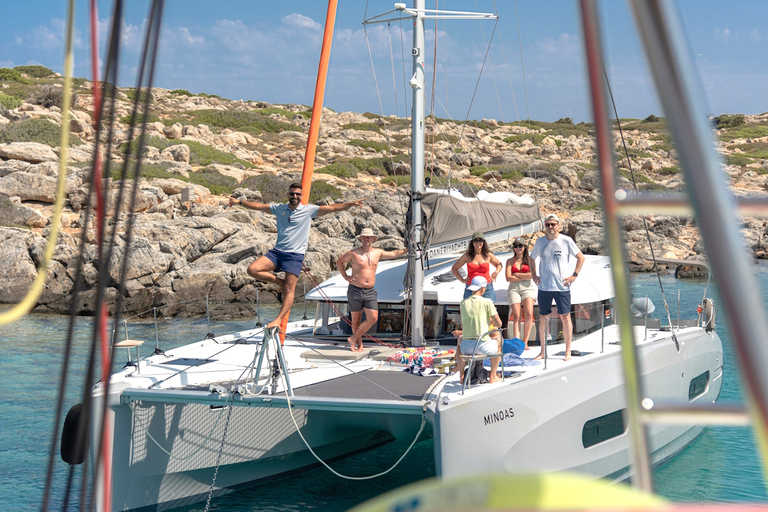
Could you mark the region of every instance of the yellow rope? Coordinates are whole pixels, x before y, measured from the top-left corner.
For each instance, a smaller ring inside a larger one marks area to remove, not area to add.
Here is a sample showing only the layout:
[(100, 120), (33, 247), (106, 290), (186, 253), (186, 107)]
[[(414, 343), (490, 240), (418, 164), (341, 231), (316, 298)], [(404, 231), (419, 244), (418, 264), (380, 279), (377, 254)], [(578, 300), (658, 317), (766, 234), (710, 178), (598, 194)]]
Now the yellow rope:
[(44, 257), (39, 269), (35, 280), (23, 300), (11, 309), (0, 315), (0, 325), (4, 325), (17, 320), (27, 314), (36, 304), (45, 284), (49, 266), (54, 254), (59, 231), (61, 217), (66, 191), (67, 151), (69, 140), (69, 121), (71, 94), (71, 83), (73, 64), (73, 36), (75, 0), (69, 0), (66, 35), (65, 68), (62, 108), (60, 152), (60, 164), (53, 218)]

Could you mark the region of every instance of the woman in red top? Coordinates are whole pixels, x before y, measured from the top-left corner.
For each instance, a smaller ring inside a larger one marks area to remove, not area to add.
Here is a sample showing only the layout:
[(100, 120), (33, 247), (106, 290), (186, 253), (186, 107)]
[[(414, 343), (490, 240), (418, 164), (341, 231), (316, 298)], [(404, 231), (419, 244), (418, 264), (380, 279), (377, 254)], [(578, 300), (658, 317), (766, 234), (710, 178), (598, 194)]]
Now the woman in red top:
[[(463, 297), (465, 299), (472, 294), (467, 288), (475, 276), (481, 276), (485, 277), (488, 283), (483, 297), (488, 298), (495, 302), (495, 291), (493, 286), (493, 282), (501, 271), (503, 267), (501, 263), (495, 255), (489, 251), (483, 232), (475, 232), (466, 252), (455, 262), (451, 269), (454, 276), (460, 281), (465, 282), (465, 289)], [(465, 265), (467, 266), (467, 274), (466, 278), (462, 278), (459, 269)], [(494, 272), (490, 274), (490, 267), (491, 263), (495, 268)]]
[(527, 245), (524, 239), (518, 237), (513, 243), (514, 255), (507, 260), (505, 276), (509, 284), (507, 295), (508, 303), (510, 307), (509, 323), (513, 327), (512, 332), (515, 338), (520, 338), (521, 330), (521, 306), (524, 313), (524, 342), (526, 351), (528, 347), (528, 342), (533, 324), (533, 307), (537, 295), (536, 290), (529, 267), (529, 258)]

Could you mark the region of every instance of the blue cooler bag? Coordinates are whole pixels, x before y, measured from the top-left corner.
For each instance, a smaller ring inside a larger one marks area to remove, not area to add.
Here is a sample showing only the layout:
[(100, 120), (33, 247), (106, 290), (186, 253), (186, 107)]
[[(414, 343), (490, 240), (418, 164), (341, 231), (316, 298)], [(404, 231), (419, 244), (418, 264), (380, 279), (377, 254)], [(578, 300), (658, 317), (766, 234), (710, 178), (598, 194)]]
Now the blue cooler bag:
[(505, 354), (511, 354), (520, 355), (523, 353), (525, 346), (524, 342), (518, 338), (514, 338), (510, 339), (504, 339), (502, 353)]

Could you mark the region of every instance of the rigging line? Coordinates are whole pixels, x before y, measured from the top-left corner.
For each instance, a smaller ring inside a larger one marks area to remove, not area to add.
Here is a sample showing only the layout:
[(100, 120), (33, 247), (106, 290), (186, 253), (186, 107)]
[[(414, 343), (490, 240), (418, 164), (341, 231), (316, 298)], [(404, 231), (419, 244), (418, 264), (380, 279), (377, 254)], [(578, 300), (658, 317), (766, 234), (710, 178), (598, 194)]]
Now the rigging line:
[[(385, 117), (381, 97), (376, 74), (375, 67), (366, 26), (367, 25), (363, 25), (364, 31), (365, 39), (371, 65), (378, 102), (382, 124), (388, 148), (388, 154), (392, 171), (395, 177), (395, 183), (398, 185), (397, 174), (392, 155), (391, 139), (387, 127), (387, 121)], [(400, 210), (400, 214), (404, 216), (404, 210), (402, 198), (398, 195)]]
[(392, 73), (394, 98), (395, 112), (396, 117), (399, 117), (397, 93), (396, 77), (394, 65), (394, 56), (392, 42), (391, 27), (391, 23), (387, 22), (388, 31), (388, 35), (390, 51), (391, 69)]
[[(498, 90), (495, 80), (495, 75), (493, 69), (492, 63), (489, 61), (488, 63), (492, 81), (498, 104), (502, 122), (504, 122), (504, 116), (503, 109)], [(482, 26), (482, 20), (477, 20), (480, 27), (482, 41), (485, 45), (484, 32)], [(477, 0), (475, 0), (475, 8), (478, 13)], [(490, 43), (489, 48), (490, 50)]]
[[(122, 265), (119, 281), (120, 289), (124, 290), (124, 285), (127, 274), (127, 263), (130, 258), (130, 252), (134, 217), (133, 212), (139, 185), (143, 145), (146, 128), (159, 43), (159, 38), (164, 0), (154, 0), (150, 9), (149, 23), (147, 29), (137, 83), (137, 91), (129, 131), (129, 140), (132, 140), (137, 112), (141, 97), (141, 88), (144, 78), (145, 68), (149, 66), (147, 89), (144, 100), (144, 115), (139, 139), (139, 145), (131, 198), (128, 215), (127, 235), (125, 241)], [(105, 503), (109, 503), (108, 499), (111, 491), (111, 478), (109, 471), (108, 462), (111, 457), (105, 437), (108, 432), (108, 426), (107, 406), (102, 408), (102, 419), (100, 423), (97, 454), (103, 453), (105, 458), (104, 469)], [(127, 182), (129, 158), (125, 158), (122, 175), (123, 179), (118, 194), (117, 206), (122, 204), (122, 199)], [(116, 219), (109, 244), (106, 262), (110, 262), (115, 245), (115, 241), (118, 224)], [(119, 293), (115, 311), (115, 327), (119, 322), (119, 317), (122, 309), (123, 293)], [(104, 393), (105, 405), (109, 393), (110, 379), (106, 379)], [(94, 475), (98, 475), (100, 459), (96, 458), (94, 465)], [(110, 356), (110, 369), (113, 363), (115, 352), (113, 349)], [(99, 290), (97, 294), (97, 307), (98, 301)]]
[[(640, 192), (635, 179), (635, 175), (629, 155), (623, 131), (607, 73), (604, 63), (603, 65), (603, 72), (608, 92), (613, 108), (623, 147), (630, 172), (631, 180), (636, 193)], [(645, 216), (641, 216), (643, 223), (656, 274), (669, 323), (671, 330), (672, 324), (670, 310), (667, 302), (665, 293), (656, 259), (654, 250), (651, 239), (647, 221)], [(671, 332), (677, 346), (677, 341), (674, 331)]]
[[(79, 311), (79, 304), (80, 290), (83, 279), (84, 251), (87, 244), (87, 229), (90, 212), (90, 208), (85, 208), (83, 224), (84, 228), (81, 233), (80, 246), (76, 267), (75, 280), (75, 290), (71, 298), (70, 311), (70, 316), (66, 340), (66, 351), (62, 369), (61, 383), (57, 406), (56, 420), (54, 424), (54, 434), (52, 438), (52, 449), (50, 456), (55, 458), (55, 442), (58, 433), (56, 428), (60, 420), (63, 406), (63, 396), (66, 386), (66, 381), (73, 342), (75, 320)], [(88, 429), (87, 421), (83, 420), (80, 424), (75, 437), (75, 451), (85, 449)], [(113, 62), (113, 52), (116, 47), (118, 39), (115, 28), (114, 22), (111, 37), (111, 45), (106, 64), (108, 71)], [(75, 466), (70, 466), (69, 472), (68, 483), (63, 502), (65, 506), (69, 503), (70, 489), (69, 485), (71, 482)], [(95, 171), (90, 174), (89, 185), (89, 202), (98, 186), (95, 180)], [(97, 122), (94, 141), (97, 146), (102, 122)], [(86, 457), (81, 485), (86, 486), (87, 463), (88, 461)], [(87, 418), (88, 411), (85, 406), (81, 413), (83, 418)], [(94, 116), (100, 120), (100, 111)], [(111, 76), (109, 70), (104, 76)], [(104, 102), (99, 106), (103, 109)], [(44, 508), (48, 503), (44, 502)]]
[[(434, 111), (436, 79), (437, 64), (438, 24), (438, 19), (436, 16), (435, 21), (434, 46), (433, 59), (433, 65), (432, 82), (430, 98), (430, 112), (433, 114), (426, 119), (432, 118), (431, 127), (431, 131), (428, 135), (430, 142), (431, 150), (429, 151), (430, 169), (430, 178), (432, 178), (434, 174), (434, 165), (436, 158), (434, 144), (435, 146), (435, 138), (436, 120), (434, 115)], [(435, 11), (437, 12), (439, 8), (439, 0), (435, 0)]]
[(524, 91), (526, 110), (527, 120), (529, 128), (529, 133), (531, 133), (531, 140), (533, 140), (530, 111), (529, 110), (529, 104), (527, 90), (527, 85), (524, 62), (522, 40), (521, 35), (520, 22), (518, 10), (518, 2), (519, 1), (515, 0), (515, 11), (517, 24), (518, 34), (518, 39), (520, 51), (521, 65), (523, 80)]
[(426, 423), (426, 405), (430, 402), (426, 402), (422, 415), (420, 427), (413, 440), (406, 450), (392, 466), (386, 470), (377, 474), (359, 477), (344, 475), (335, 470), (317, 455), (303, 435), (297, 421), (295, 420), (292, 407), (285, 382), (283, 372), (280, 372), (289, 413), (297, 432), (307, 448), (314, 457), (324, 466), (335, 475), (341, 478), (349, 480), (358, 481), (374, 479), (387, 474), (396, 468), (400, 463), (408, 454), (419, 438), (423, 430)]
[(69, 141), (69, 125), (71, 94), (71, 87), (73, 68), (73, 41), (75, 0), (69, 0), (66, 30), (66, 43), (64, 63), (64, 80), (62, 96), (61, 125), (59, 164), (59, 169), (53, 215), (50, 223), (51, 227), (43, 258), (34, 281), (24, 298), (17, 305), (0, 315), (0, 326), (11, 323), (21, 318), (34, 308), (44, 288), (49, 268), (54, 255), (59, 232), (62, 214), (66, 193), (67, 157)]
[[(65, 60), (65, 77), (62, 106), (60, 169), (54, 218), (45, 257), (38, 275), (47, 276), (47, 266), (54, 253), (48, 249), (52, 244), (54, 249), (58, 234), (59, 219), (56, 215), (57, 210), (60, 217), (63, 204), (64, 187), (66, 183), (66, 150), (68, 143), (69, 128), (68, 128), (69, 104), (71, 100), (71, 77), (73, 64), (72, 43), (74, 28), (74, 18), (75, 4), (74, 0), (69, 0), (67, 18)], [(64, 386), (60, 386), (55, 418), (53, 425), (53, 433), (47, 466), (45, 487), (42, 505), (43, 512), (47, 509), (53, 472), (53, 465), (58, 428), (63, 408)], [(13, 309), (0, 317), (0, 326), (13, 321), (12, 315), (8, 315), (8, 321), (4, 321), (7, 314), (13, 311)], [(68, 364), (71, 351), (71, 339), (68, 339), (65, 360)], [(19, 318), (29, 311), (31, 307), (27, 310), (20, 308)], [(68, 487), (71, 482), (73, 473), (71, 471), (68, 480)], [(62, 373), (61, 380), (65, 382), (66, 373)], [(37, 303), (38, 294), (32, 301)], [(42, 293), (43, 280), (40, 287)], [(47, 257), (50, 251), (50, 258)]]
[(481, 68), (478, 75), (472, 97), (467, 112), (461, 134), (459, 139), (463, 138), (463, 134), (467, 125), (465, 121), (468, 121), (473, 103), (479, 87), (479, 85), (485, 65), (488, 60), (489, 53), (492, 42), (495, 35), (498, 24), (498, 18), (496, 18), (491, 36), (486, 50)]
[(507, 75), (510, 91), (512, 98), (516, 121), (520, 121), (518, 109), (516, 103), (516, 99), (512, 83), (511, 72), (511, 67), (509, 64), (506, 54), (505, 47), (503, 43), (502, 32), (504, 31), (499, 31), (499, 39), (502, 51), (505, 67), (507, 70)]

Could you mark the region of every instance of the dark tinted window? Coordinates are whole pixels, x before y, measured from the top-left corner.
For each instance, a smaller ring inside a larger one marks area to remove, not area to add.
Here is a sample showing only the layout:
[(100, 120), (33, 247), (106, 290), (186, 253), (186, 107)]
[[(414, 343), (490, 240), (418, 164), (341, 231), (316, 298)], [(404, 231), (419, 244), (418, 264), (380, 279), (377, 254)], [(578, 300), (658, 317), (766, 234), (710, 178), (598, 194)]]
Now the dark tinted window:
[(584, 425), (582, 435), (583, 446), (586, 448), (618, 436), (625, 432), (626, 427), (623, 415), (623, 409), (588, 421)]
[(707, 389), (709, 381), (709, 371), (707, 371), (692, 379), (689, 386), (689, 400), (692, 400), (703, 394)]

